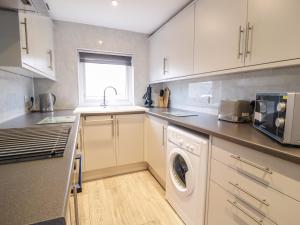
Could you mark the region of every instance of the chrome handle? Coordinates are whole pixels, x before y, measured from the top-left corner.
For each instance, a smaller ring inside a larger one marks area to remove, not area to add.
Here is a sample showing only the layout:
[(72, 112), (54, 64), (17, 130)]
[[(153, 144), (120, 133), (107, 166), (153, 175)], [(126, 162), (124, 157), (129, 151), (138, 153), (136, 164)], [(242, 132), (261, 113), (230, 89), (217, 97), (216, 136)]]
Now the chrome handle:
[(248, 195), (259, 202), (267, 206), (269, 206), (269, 204), (265, 199), (261, 199), (257, 197), (251, 193), (245, 190), (238, 185), (240, 184), (235, 184), (230, 181), (228, 183), (234, 187)]
[(226, 201), (229, 203), (240, 211), (251, 219), (255, 222), (260, 225), (263, 225), (263, 220), (255, 218), (254, 216), (250, 215), (243, 209), (237, 205), (237, 202), (233, 201), (235, 202), (233, 202), (229, 200)]
[(163, 125), (162, 128), (162, 146), (165, 146), (165, 130)]
[(112, 120), (111, 118), (112, 126), (112, 138), (114, 138), (115, 134), (115, 118), (114, 120), (113, 116), (111, 116)]
[(53, 70), (53, 55), (52, 50), (49, 50), (48, 52), (50, 59), (49, 65), (48, 68), (52, 70)]
[(163, 74), (166, 75), (164, 74), (168, 73), (167, 68), (166, 70), (167, 64), (167, 59), (165, 56), (163, 59)]
[(235, 159), (236, 159), (236, 160), (251, 166), (260, 170), (267, 173), (272, 174), (272, 170), (271, 172), (270, 168), (266, 168), (258, 165), (254, 163), (247, 161), (243, 159), (242, 160), (240, 156), (230, 155), (230, 157), (231, 157)]
[(245, 56), (250, 55), (251, 53), (250, 46), (249, 48), (250, 39), (251, 34), (252, 36), (253, 29), (253, 25), (249, 24), (251, 23), (249, 21), (247, 24), (246, 38), (245, 49)]
[(119, 120), (117, 118), (117, 135), (119, 138)]
[(27, 46), (21, 48), (24, 50), (26, 50), (26, 54), (29, 54), (28, 39), (28, 33), (27, 22), (27, 18), (24, 18), (24, 22), (21, 22), (22, 25), (24, 25), (25, 37), (25, 45)]
[(244, 28), (243, 30), (242, 26), (239, 26), (239, 31), (238, 46), (238, 56), (237, 56), (239, 60), (243, 55), (243, 51), (242, 53), (241, 46), (242, 35), (244, 32)]

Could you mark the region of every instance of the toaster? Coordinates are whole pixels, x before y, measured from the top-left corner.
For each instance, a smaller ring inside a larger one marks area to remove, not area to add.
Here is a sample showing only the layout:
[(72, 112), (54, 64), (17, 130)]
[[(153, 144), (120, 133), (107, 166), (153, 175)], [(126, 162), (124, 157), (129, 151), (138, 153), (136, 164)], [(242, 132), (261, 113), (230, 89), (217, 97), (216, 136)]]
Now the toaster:
[(244, 100), (222, 100), (220, 103), (218, 111), (218, 116), (219, 120), (223, 120), (238, 123), (249, 122), (251, 121), (251, 117), (252, 109), (250, 101)]

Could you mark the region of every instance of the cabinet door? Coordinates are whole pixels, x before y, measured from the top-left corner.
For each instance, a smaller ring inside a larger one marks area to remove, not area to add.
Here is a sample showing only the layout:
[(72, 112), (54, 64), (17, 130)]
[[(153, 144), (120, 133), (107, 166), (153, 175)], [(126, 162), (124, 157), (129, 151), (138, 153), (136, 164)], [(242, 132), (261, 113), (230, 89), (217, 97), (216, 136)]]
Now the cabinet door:
[(166, 122), (153, 117), (148, 116), (147, 121), (147, 160), (149, 164), (151, 167), (155, 172), (162, 180), (165, 184), (166, 174), (166, 149), (167, 141), (166, 143), (167, 129)]
[(114, 120), (112, 116), (86, 116), (83, 121), (84, 137), (85, 167), (85, 171), (89, 171), (106, 168), (112, 167), (116, 166), (116, 158), (114, 142), (115, 138)]
[(243, 55), (245, 32), (247, 13), (247, 0), (225, 0), (221, 1), (217, 0), (199, 0), (196, 4), (195, 27), (195, 45), (194, 60), (195, 69), (194, 73), (203, 73), (241, 67), (244, 65)]
[(209, 202), (208, 211), (208, 220), (207, 225), (218, 225), (222, 224), (227, 225), (255, 225), (259, 224), (270, 225), (276, 225), (271, 221), (258, 212), (251, 208), (243, 202), (240, 201), (226, 191), (220, 186), (213, 181), (210, 181), (209, 199), (208, 204)]
[(300, 1), (296, 0), (252, 0), (248, 2), (248, 19), (250, 27), (249, 38), (248, 48), (249, 52), (246, 59), (246, 65), (254, 65), (300, 58), (300, 47), (299, 43), (300, 37), (300, 27), (298, 23), (300, 20), (299, 8), (300, 10)]
[(159, 81), (164, 79), (165, 77), (165, 72), (164, 74), (165, 67), (164, 67), (166, 51), (166, 47), (165, 45), (167, 41), (166, 37), (165, 32), (164, 30), (160, 30), (152, 36), (149, 40), (149, 58), (150, 82)]
[(51, 19), (51, 18), (46, 17), (42, 17), (43, 23), (43, 37), (42, 37), (44, 41), (43, 42), (41, 53), (41, 57), (45, 58), (44, 59), (45, 64), (43, 65), (45, 66), (43, 69), (46, 74), (52, 78), (55, 78), (55, 74), (54, 53), (54, 42), (53, 23)]
[(20, 36), (22, 56), (22, 65), (28, 69), (33, 69), (33, 71), (41, 74), (47, 77), (54, 78), (54, 65), (53, 42), (53, 25), (51, 19), (48, 17), (43, 16), (30, 13), (19, 13), (20, 27)]
[(116, 115), (116, 132), (117, 138), (116, 142), (117, 144), (117, 166), (135, 163), (144, 161), (144, 139), (143, 135), (144, 129), (144, 114), (133, 114), (131, 115)]
[(170, 78), (182, 76), (189, 75), (193, 74), (193, 69), (194, 37), (194, 25), (195, 5), (191, 5), (185, 9), (176, 16), (169, 22), (164, 27), (166, 34), (166, 39), (165, 43), (166, 47), (165, 63), (166, 77)]
[(35, 26), (34, 28), (35, 22), (35, 18), (32, 14), (28, 13), (23, 13), (19, 12), (20, 32), (21, 51), (22, 65), (28, 66), (34, 68), (39, 68), (38, 63), (39, 65), (38, 58), (38, 48), (39, 38), (38, 40), (39, 35), (36, 31)]

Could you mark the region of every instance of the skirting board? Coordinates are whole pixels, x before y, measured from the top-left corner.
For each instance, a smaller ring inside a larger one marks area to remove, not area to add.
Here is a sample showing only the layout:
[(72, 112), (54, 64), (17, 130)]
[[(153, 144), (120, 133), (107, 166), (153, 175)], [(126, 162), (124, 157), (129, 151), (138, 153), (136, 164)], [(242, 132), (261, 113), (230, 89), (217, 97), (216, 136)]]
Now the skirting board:
[(163, 181), (163, 179), (156, 173), (152, 167), (148, 164), (148, 170), (152, 175), (158, 182), (162, 187), (165, 191), (166, 185), (165, 181)]
[(147, 170), (148, 166), (148, 163), (146, 162), (139, 162), (141, 163), (137, 163), (121, 166), (108, 168), (92, 171), (87, 171), (83, 172), (83, 182), (86, 182), (114, 176), (124, 174), (140, 171), (145, 170)]

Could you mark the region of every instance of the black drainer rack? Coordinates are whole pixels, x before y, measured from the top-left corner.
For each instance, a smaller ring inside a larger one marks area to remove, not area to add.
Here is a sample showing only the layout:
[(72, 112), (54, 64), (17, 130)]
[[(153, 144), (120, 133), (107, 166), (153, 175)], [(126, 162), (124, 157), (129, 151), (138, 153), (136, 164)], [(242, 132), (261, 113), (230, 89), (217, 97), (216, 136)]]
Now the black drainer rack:
[(43, 127), (12, 128), (10, 129), (0, 129), (0, 164), (4, 164), (17, 162), (22, 161), (28, 161), (40, 159), (44, 159), (57, 157), (61, 157), (63, 156), (68, 139), (71, 127), (69, 126), (45, 126)]

